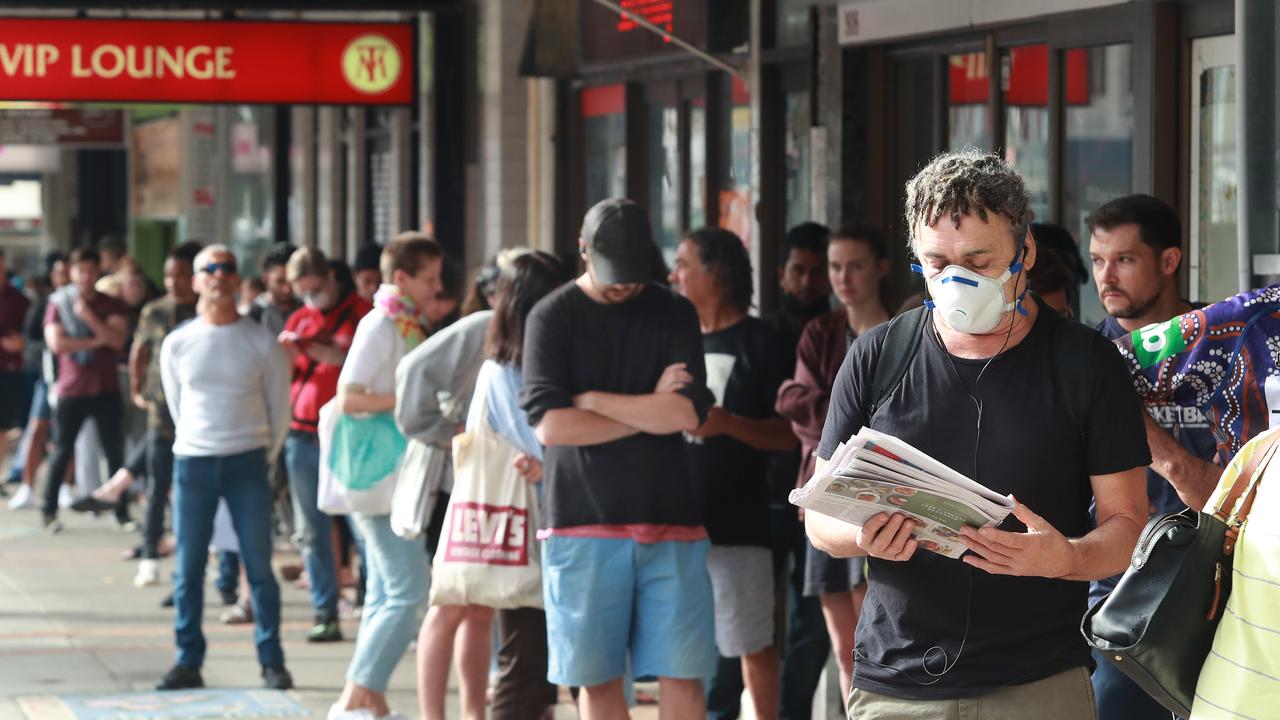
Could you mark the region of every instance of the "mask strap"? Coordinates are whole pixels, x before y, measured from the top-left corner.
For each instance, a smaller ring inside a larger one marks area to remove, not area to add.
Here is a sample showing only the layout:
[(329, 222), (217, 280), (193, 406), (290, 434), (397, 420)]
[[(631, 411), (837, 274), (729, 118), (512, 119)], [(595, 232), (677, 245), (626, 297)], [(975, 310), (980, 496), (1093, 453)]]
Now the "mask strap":
[[(929, 295), (928, 283), (926, 281), (924, 289), (924, 293), (923, 306), (931, 310), (935, 308), (935, 305)], [(924, 273), (923, 268), (920, 264), (914, 263), (910, 263), (909, 265), (911, 272), (920, 275), (923, 279)]]

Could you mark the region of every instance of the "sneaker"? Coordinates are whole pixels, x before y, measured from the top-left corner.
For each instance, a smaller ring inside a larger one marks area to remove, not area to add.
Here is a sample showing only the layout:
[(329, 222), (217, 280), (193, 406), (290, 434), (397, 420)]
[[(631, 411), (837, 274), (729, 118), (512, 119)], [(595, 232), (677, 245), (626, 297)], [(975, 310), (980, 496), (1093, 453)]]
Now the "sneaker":
[(236, 590), (218, 589), (221, 602), (223, 606), (230, 606), (235, 605), (238, 601), (238, 594)]
[(160, 580), (160, 568), (159, 561), (154, 559), (142, 559), (139, 563), (138, 570), (133, 582), (136, 587), (140, 588), (159, 584)]
[(220, 620), (223, 624), (234, 625), (249, 624), (253, 622), (253, 614), (252, 610), (249, 606), (241, 604), (236, 604), (229, 610), (225, 612), (220, 616)]
[(76, 500), (69, 485), (64, 484), (60, 487), (58, 499), (58, 507), (64, 509), (69, 509), (75, 504)]
[(21, 484), (13, 497), (9, 501), (8, 506), (10, 510), (19, 510), (34, 509), (39, 505), (39, 501), (31, 487), (25, 484)]
[(262, 675), (263, 687), (270, 689), (281, 690), (288, 690), (293, 688), (293, 680), (287, 669), (282, 665), (280, 666), (270, 666), (262, 668)]
[(359, 708), (348, 710), (342, 709), (339, 705), (335, 704), (330, 707), (325, 720), (378, 720), (377, 716), (369, 708)]
[(330, 620), (326, 621), (318, 621), (316, 625), (310, 630), (307, 636), (307, 641), (315, 643), (336, 642), (342, 641), (343, 637), (340, 626), (337, 620)]
[(63, 524), (57, 519), (56, 515), (44, 514), (42, 520), (43, 529), (50, 534), (59, 534), (63, 529)]
[(161, 606), (163, 608), (170, 608), (174, 607), (174, 593), (170, 592), (162, 599)]
[(163, 677), (156, 686), (156, 690), (163, 691), (188, 689), (204, 687), (203, 680), (199, 669), (177, 664), (175, 664)]

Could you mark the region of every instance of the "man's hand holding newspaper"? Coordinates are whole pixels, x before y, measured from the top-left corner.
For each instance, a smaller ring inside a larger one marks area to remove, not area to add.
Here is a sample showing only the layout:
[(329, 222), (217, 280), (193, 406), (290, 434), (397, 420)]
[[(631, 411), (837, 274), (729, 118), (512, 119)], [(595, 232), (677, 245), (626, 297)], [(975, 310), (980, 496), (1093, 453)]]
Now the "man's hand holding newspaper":
[[(790, 494), (790, 502), (809, 511), (827, 515), (859, 527), (859, 545), (877, 557), (893, 547), (902, 560), (910, 556), (911, 541), (921, 548), (956, 559), (969, 550), (961, 540), (962, 527), (979, 528), (998, 526), (1014, 509), (1014, 501), (991, 491), (900, 440), (865, 427), (847, 442), (840, 445), (823, 470)], [(868, 548), (861, 543), (863, 537), (874, 537), (883, 548)]]

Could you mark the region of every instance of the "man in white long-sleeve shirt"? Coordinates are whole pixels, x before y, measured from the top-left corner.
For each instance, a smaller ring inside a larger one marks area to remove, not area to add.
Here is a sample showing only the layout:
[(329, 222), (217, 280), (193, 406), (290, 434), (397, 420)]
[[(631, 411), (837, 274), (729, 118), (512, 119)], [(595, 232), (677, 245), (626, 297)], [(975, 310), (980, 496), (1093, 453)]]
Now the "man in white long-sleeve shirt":
[(177, 541), (175, 587), (177, 662), (156, 687), (162, 691), (204, 686), (200, 671), (207, 647), (201, 628), (204, 576), (217, 502), (224, 498), (231, 515), (252, 595), (256, 647), (265, 687), (284, 690), (292, 686), (280, 642), (280, 590), (271, 568), (270, 517), (272, 502), (267, 480), (268, 463), (279, 452), (290, 421), (288, 358), (268, 330), (237, 313), (235, 294), (239, 283), (234, 255), (223, 245), (211, 245), (203, 249), (195, 260), (196, 286), (202, 298), (197, 316), (171, 333), (163, 342), (159, 358), (165, 398), (175, 423), (173, 516)]

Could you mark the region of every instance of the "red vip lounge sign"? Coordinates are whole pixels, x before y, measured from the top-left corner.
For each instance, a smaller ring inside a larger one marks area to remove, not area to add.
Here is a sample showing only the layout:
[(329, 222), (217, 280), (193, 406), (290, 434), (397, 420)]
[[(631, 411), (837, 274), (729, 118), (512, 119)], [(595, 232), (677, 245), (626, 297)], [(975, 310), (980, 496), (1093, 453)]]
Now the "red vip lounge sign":
[(405, 105), (414, 101), (414, 32), (411, 24), (29, 19), (0, 19), (0, 100), (107, 102), (323, 104), (346, 105)]

